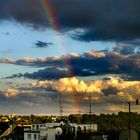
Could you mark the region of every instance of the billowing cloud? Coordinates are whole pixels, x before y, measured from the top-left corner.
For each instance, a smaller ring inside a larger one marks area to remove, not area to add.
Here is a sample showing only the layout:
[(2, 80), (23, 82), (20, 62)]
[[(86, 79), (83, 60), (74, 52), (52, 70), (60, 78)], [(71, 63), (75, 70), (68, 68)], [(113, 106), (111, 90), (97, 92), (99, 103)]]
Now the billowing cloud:
[(54, 87), (57, 91), (65, 93), (65, 92), (68, 93), (87, 93), (95, 91), (93, 92), (95, 93), (101, 93), (101, 90), (97, 87), (96, 87), (93, 85), (89, 85), (83, 81), (78, 82), (80, 81), (74, 77), (70, 78), (66, 78), (60, 79), (58, 83), (56, 84), (55, 82)]
[[(92, 106), (95, 110), (99, 110), (100, 107), (100, 112), (104, 111), (103, 110), (111, 112), (115, 112), (122, 111), (121, 105), (124, 103), (126, 104), (128, 101), (135, 102), (135, 100), (140, 98), (140, 82), (138, 81), (125, 81), (118, 77), (110, 77), (105, 79), (101, 79), (90, 81), (84, 81), (80, 80), (75, 77), (71, 77), (73, 78), (63, 78), (59, 80), (47, 80), (34, 82), (30, 84), (18, 87), (9, 88), (3, 91), (0, 91), (0, 95), (2, 99), (0, 102), (2, 102), (2, 104), (11, 104), (13, 107), (15, 102), (16, 106), (22, 106), (23, 110), (27, 110), (25, 108), (33, 109), (32, 111), (36, 108), (40, 108), (40, 112), (43, 108), (42, 103), (45, 109), (49, 111), (48, 105), (49, 107), (51, 104), (51, 109), (55, 110), (55, 113), (57, 108), (59, 111), (59, 95), (61, 92), (61, 96), (64, 109), (67, 114), (68, 112), (66, 111), (71, 111), (73, 110), (73, 105), (74, 103), (78, 104), (80, 110), (80, 106), (82, 108), (83, 112), (87, 111), (87, 110), (89, 103), (89, 95), (91, 96)], [(79, 111), (78, 108), (74, 108), (78, 111)]]
[[(111, 77), (107, 79), (88, 81), (87, 82), (76, 79), (78, 78), (73, 77), (71, 78), (63, 78), (59, 80), (55, 81), (49, 80), (34, 82), (26, 87), (10, 88), (6, 90), (3, 92), (3, 96), (8, 97), (6, 98), (16, 97), (21, 98), (19, 97), (25, 96), (26, 99), (29, 96), (31, 96), (30, 101), (32, 97), (33, 98), (42, 98), (42, 96), (48, 99), (54, 100), (58, 100), (58, 93), (62, 93), (62, 97), (66, 100), (64, 100), (64, 104), (70, 104), (74, 101), (72, 101), (72, 96), (76, 99), (79, 104), (84, 105), (88, 103), (89, 99), (89, 95), (91, 95), (91, 99), (94, 105), (95, 104), (109, 104), (107, 103), (114, 104), (121, 104), (122, 102), (133, 101), (137, 100), (135, 99), (140, 98), (140, 82), (138, 81), (125, 81), (121, 79), (118, 77)], [(40, 104), (41, 100), (37, 102)]]
[(10, 58), (0, 58), (0, 62), (3, 63), (10, 63), (8, 64), (13, 63), (14, 63), (14, 60)]
[[(107, 97), (111, 99), (114, 99), (111, 97), (120, 97), (118, 98), (124, 97), (124, 99), (128, 99), (129, 100), (137, 98), (138, 95), (139, 97), (139, 92), (140, 82), (134, 81), (136, 82), (124, 81), (116, 76), (116, 78), (110, 77), (110, 79), (108, 80), (97, 80), (89, 82), (79, 81), (77, 79), (73, 78), (72, 79), (66, 78), (59, 81), (57, 85), (55, 82), (55, 88), (59, 91), (64, 93), (67, 92), (73, 93), (71, 92), (82, 93), (91, 93), (96, 96), (98, 97), (102, 96)], [(118, 101), (117, 98), (116, 101)], [(70, 91), (68, 90), (71, 89)]]
[(24, 89), (20, 88), (22, 89), (18, 88), (9, 88), (4, 91), (4, 95), (7, 97), (13, 97), (17, 96), (21, 94), (33, 94), (33, 91), (31, 89), (27, 88), (28, 89)]
[(17, 89), (10, 88), (6, 90), (5, 93), (6, 97), (16, 96), (21, 92)]
[(46, 26), (50, 27), (49, 19), (51, 19), (51, 22), (57, 23), (61, 31), (73, 30), (78, 29), (83, 29), (83, 33), (79, 32), (75, 34), (74, 38), (86, 41), (97, 40), (129, 40), (139, 38), (140, 34), (140, 18), (139, 20), (140, 14), (140, 4), (139, 0), (129, 0), (127, 1), (123, 0), (119, 1), (105, 0), (67, 0), (44, 0), (44, 2), (48, 7), (45, 9), (49, 9), (49, 13), (53, 12), (54, 17), (48, 17), (45, 10), (43, 8), (42, 1), (32, 0), (13, 0), (12, 2), (9, 0), (1, 0), (0, 10), (1, 8), (0, 19), (3, 20), (9, 20), (13, 19), (20, 23), (29, 25), (30, 26), (38, 27), (42, 28), (42, 27)]
[(140, 40), (138, 39), (130, 41), (128, 41), (118, 42), (116, 46), (115, 48), (114, 46), (114, 51), (116, 51), (122, 54), (127, 54), (125, 55), (130, 54), (137, 54), (135, 53), (139, 54), (140, 52)]
[(21, 77), (33, 79), (45, 80), (57, 79), (66, 77), (77, 76), (93, 76), (111, 74), (117, 74), (121, 76), (122, 78), (130, 80), (140, 80), (140, 56), (139, 47), (133, 47), (129, 48), (129, 46), (125, 47), (125, 45), (123, 44), (117, 44), (117, 46), (111, 51), (101, 50), (103, 51), (91, 51), (83, 53), (84, 54), (71, 53), (65, 56), (54, 56), (46, 58), (34, 58), (26, 57), (22, 59), (17, 60), (13, 60), (8, 58), (4, 58), (0, 59), (0, 63), (8, 63), (16, 65), (28, 66), (33, 67), (42, 67), (42, 69), (32, 73), (27, 72), (23, 73), (15, 74), (11, 76), (7, 77), (8, 78)]
[(0, 58), (0, 63), (14, 64), (16, 65), (31, 66), (41, 67), (52, 66), (52, 64), (56, 65), (58, 62), (58, 66), (59, 66), (61, 65), (59, 64), (64, 65), (65, 61), (64, 63), (64, 57), (58, 56), (51, 56), (53, 57), (44, 58), (40, 58), (42, 57), (38, 58), (24, 57), (24, 58), (17, 60), (16, 60), (9, 58)]
[(88, 57), (95, 58), (104, 58), (106, 55), (104, 51), (88, 51), (90, 52), (86, 52), (84, 55)]
[(77, 78), (73, 77), (71, 78), (63, 78), (57, 81), (47, 81), (49, 80), (44, 81), (36, 82), (31, 85), (34, 87), (52, 87), (51, 89), (55, 90), (56, 91), (67, 95), (72, 94), (76, 96), (79, 96), (80, 94), (81, 100), (83, 100), (88, 101), (89, 97), (89, 94), (91, 94), (91, 98), (94, 102), (98, 102), (103, 103), (101, 102), (112, 103), (119, 103), (119, 104), (124, 101), (135, 101), (135, 99), (140, 98), (140, 82), (138, 81), (125, 81), (121, 79), (118, 77), (111, 77), (107, 79), (96, 80), (90, 81), (85, 82), (85, 81), (78, 80)]

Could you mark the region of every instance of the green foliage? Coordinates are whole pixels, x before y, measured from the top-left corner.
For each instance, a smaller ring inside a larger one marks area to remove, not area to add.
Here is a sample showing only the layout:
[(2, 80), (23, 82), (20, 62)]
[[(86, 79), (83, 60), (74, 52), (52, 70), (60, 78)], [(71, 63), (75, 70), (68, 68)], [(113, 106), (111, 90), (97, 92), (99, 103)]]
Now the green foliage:
[[(61, 121), (66, 122), (70, 121), (72, 123), (84, 124), (88, 123), (92, 122), (90, 123), (98, 124), (98, 130), (101, 132), (107, 132), (112, 131), (116, 133), (120, 132), (120, 130), (127, 128), (128, 128), (128, 124), (129, 116), (128, 112), (120, 112), (117, 114), (102, 114), (98, 115), (94, 114), (91, 114), (91, 116), (88, 114), (72, 114), (68, 116), (61, 116), (63, 117), (55, 116), (41, 116), (30, 114), (32, 115), (23, 115), (25, 116), (19, 115), (12, 117), (14, 118), (9, 118), (10, 123), (17, 124), (23, 124), (40, 123), (44, 123), (59, 122)], [(131, 128), (136, 129), (139, 133), (140, 131), (140, 114), (131, 112), (130, 116)], [(1, 115), (1, 117), (4, 116), (8, 118), (8, 115)], [(55, 122), (53, 118), (57, 118), (55, 120)]]

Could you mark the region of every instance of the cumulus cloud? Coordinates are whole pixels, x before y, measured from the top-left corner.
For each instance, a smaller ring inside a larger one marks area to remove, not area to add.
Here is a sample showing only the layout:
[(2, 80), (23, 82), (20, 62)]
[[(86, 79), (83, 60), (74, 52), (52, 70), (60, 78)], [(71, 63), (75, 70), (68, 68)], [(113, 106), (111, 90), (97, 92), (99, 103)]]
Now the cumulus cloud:
[(11, 58), (0, 58), (0, 63), (14, 64), (17, 65), (29, 66), (40, 67), (52, 66), (52, 64), (56, 66), (57, 63), (59, 67), (60, 65), (63, 66), (65, 62), (64, 63), (65, 55), (64, 57), (62, 56), (63, 57), (59, 56), (51, 56), (53, 57), (43, 58), (44, 57), (37, 58), (25, 57), (21, 59), (15, 60)]
[(49, 18), (52, 18), (51, 21), (57, 23), (59, 26), (60, 30), (65, 31), (70, 30), (74, 30), (78, 28), (84, 30), (83, 34), (79, 33), (75, 34), (74, 38), (86, 41), (97, 40), (130, 40), (135, 38), (139, 38), (140, 34), (140, 19), (139, 21), (140, 13), (140, 4), (139, 0), (129, 0), (127, 1), (123, 0), (119, 1), (105, 0), (67, 0), (52, 0), (44, 1), (48, 7), (46, 8), (51, 10), (48, 12), (54, 15), (54, 17), (47, 17), (46, 12), (43, 8), (41, 1), (33, 0), (13, 0), (12, 2), (9, 0), (1, 0), (1, 4), (0, 7), (1, 11), (0, 16), (0, 20), (9, 20), (13, 19), (20, 23), (35, 27), (39, 27), (41, 28), (46, 26), (50, 28)]
[(8, 97), (16, 96), (21, 92), (17, 89), (10, 88), (5, 91), (5, 96)]
[[(104, 110), (111, 112), (113, 111), (117, 112), (122, 110), (121, 105), (123, 103), (127, 103), (128, 101), (135, 102), (135, 100), (140, 98), (140, 82), (138, 81), (125, 81), (122, 79), (118, 77), (110, 77), (105, 79), (101, 79), (90, 81), (84, 81), (80, 80), (75, 77), (71, 77), (73, 78), (64, 78), (57, 80), (51, 81), (53, 80), (46, 80), (34, 82), (30, 84), (14, 88), (15, 87), (6, 89), (8, 90), (0, 91), (0, 97), (2, 98), (1, 102), (14, 105), (14, 103), (18, 104), (19, 106), (33, 108), (39, 108), (43, 105), (42, 104), (47, 106), (46, 109), (49, 110), (47, 107), (51, 105), (53, 109), (55, 108), (59, 109), (59, 107), (57, 108), (59, 101), (59, 95), (61, 92), (63, 106), (65, 110), (66, 113), (68, 111), (66, 110), (72, 111), (73, 104), (76, 104), (83, 109), (83, 111), (87, 110), (87, 108), (89, 104), (89, 96), (90, 94), (93, 107), (97, 110), (100, 108), (101, 113), (103, 109)], [(78, 110), (78, 108), (75, 109)]]
[(93, 85), (89, 85), (83, 81), (78, 82), (80, 81), (74, 77), (71, 78), (64, 78), (59, 80), (59, 82), (57, 82), (57, 85), (55, 82), (54, 87), (55, 89), (60, 92), (64, 92), (65, 94), (65, 92), (70, 93), (87, 93), (95, 91), (93, 92), (95, 93), (99, 93), (101, 92), (99, 88), (98, 88)]
[(0, 58), (0, 62), (3, 63), (14, 63), (14, 60), (10, 58)]
[(77, 57), (75, 58), (80, 57), (80, 54), (72, 52), (70, 53), (68, 53), (68, 57)]
[(101, 50), (103, 51), (92, 51), (86, 52), (82, 54), (72, 53), (70, 53), (64, 56), (54, 56), (46, 58), (34, 58), (26, 57), (22, 59), (17, 60), (13, 60), (9, 58), (2, 58), (0, 59), (0, 63), (8, 63), (16, 65), (28, 66), (33, 67), (42, 67), (42, 69), (32, 73), (25, 72), (25, 73), (14, 74), (14, 75), (7, 77), (8, 78), (21, 77), (33, 79), (45, 80), (57, 79), (65, 77), (78, 76), (93, 76), (111, 74), (117, 74), (121, 76), (123, 78), (129, 80), (140, 80), (140, 55), (138, 47), (133, 47), (129, 48), (124, 46), (126, 45), (118, 44), (117, 45), (112, 51)]
[(24, 94), (33, 94), (33, 90), (32, 90), (29, 88), (22, 88), (24, 89), (20, 88), (9, 88), (7, 89), (3, 92), (6, 97), (13, 97), (18, 96)]
[(87, 81), (87, 82), (76, 79), (78, 78), (73, 77), (71, 78), (63, 78), (57, 81), (47, 81), (49, 80), (37, 82), (33, 83), (32, 87), (51, 87), (52, 90), (54, 90), (59, 93), (59, 92), (65, 95), (69, 95), (74, 94), (72, 95), (80, 97), (79, 99), (87, 101), (89, 100), (89, 94), (91, 94), (91, 98), (94, 102), (95, 103), (105, 103), (103, 102), (110, 103), (115, 103), (119, 104), (124, 101), (126, 102), (129, 101), (135, 101), (135, 99), (140, 98), (140, 82), (138, 81), (125, 81), (122, 79), (118, 77), (111, 77), (107, 79), (96, 80), (92, 81)]
[(106, 55), (104, 51), (90, 51), (83, 54), (85, 55), (85, 56), (93, 58), (104, 58)]

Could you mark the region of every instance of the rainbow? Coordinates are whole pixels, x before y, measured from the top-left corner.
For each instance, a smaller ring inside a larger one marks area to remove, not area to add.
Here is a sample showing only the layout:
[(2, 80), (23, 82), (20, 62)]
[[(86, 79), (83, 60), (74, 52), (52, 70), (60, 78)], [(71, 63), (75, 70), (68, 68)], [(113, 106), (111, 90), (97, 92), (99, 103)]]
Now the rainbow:
[[(55, 15), (55, 12), (52, 5), (49, 2), (49, 0), (40, 0), (41, 4), (41, 8), (42, 6), (44, 13), (45, 11), (45, 16), (47, 16), (50, 24), (54, 31), (56, 32), (56, 36), (60, 43), (60, 48), (63, 53), (65, 53), (66, 52), (65, 47), (65, 46), (62, 35), (60, 30), (60, 26)], [(64, 59), (64, 61), (68, 70), (69, 74), (69, 77), (74, 77), (74, 74), (71, 62), (69, 57), (67, 56), (65, 56)], [(81, 111), (80, 107), (77, 100), (76, 93), (74, 93), (72, 94), (73, 98), (72, 96), (73, 100), (73, 112), (78, 113)]]

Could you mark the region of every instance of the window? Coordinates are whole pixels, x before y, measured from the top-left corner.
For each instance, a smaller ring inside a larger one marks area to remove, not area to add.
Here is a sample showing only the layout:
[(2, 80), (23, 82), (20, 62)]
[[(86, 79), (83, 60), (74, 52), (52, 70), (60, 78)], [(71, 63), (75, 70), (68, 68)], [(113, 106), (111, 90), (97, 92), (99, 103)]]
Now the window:
[(31, 140), (31, 134), (28, 134), (27, 137), (28, 140)]
[(37, 135), (35, 133), (34, 135), (34, 140), (38, 139), (37, 138)]
[(39, 125), (36, 125), (36, 130), (40, 129), (39, 128)]
[(32, 129), (34, 130), (35, 129), (35, 125), (32, 125)]

